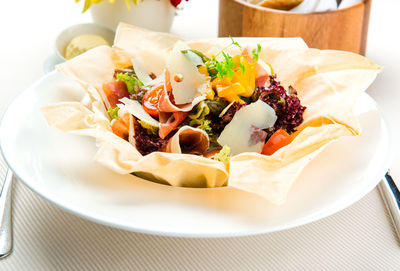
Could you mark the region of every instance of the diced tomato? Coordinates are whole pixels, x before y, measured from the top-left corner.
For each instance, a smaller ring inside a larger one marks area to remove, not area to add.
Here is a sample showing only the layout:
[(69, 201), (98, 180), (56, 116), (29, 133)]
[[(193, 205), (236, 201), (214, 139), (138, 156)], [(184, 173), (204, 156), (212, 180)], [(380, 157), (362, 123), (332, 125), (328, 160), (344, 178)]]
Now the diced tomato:
[(128, 93), (127, 87), (125, 83), (121, 81), (114, 81), (107, 83), (103, 84), (103, 90), (112, 108), (115, 108), (119, 101), (121, 99), (129, 96), (129, 91)]
[(143, 108), (147, 113), (154, 117), (158, 118), (159, 116), (159, 112), (158, 108), (159, 98), (160, 91), (162, 91), (165, 85), (161, 84), (155, 86), (151, 89), (146, 92), (143, 98), (143, 103), (142, 101)]
[(271, 155), (277, 151), (279, 149), (291, 143), (292, 139), (290, 135), (284, 130), (283, 129), (279, 129), (274, 133), (264, 145), (261, 153), (265, 155)]

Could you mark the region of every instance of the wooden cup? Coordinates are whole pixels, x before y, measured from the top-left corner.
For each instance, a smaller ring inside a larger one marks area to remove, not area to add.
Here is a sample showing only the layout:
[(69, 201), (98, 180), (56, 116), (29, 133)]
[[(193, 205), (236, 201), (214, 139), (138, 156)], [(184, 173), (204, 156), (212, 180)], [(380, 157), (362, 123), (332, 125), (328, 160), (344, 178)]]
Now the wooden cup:
[(302, 37), (310, 48), (345, 50), (365, 55), (369, 20), (370, 8), (372, 0), (367, 0), (347, 8), (324, 12), (302, 13), (296, 13), (284, 11), (261, 7), (247, 3), (242, 0), (220, 0), (219, 19), (219, 37), (229, 36), (264, 37)]

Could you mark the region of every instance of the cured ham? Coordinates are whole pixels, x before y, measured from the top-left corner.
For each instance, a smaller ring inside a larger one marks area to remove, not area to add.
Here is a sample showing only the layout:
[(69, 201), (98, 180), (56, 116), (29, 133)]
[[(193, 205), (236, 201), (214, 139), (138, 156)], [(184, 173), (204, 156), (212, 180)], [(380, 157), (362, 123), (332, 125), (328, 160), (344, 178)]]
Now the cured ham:
[(169, 71), (166, 68), (164, 76), (165, 75), (164, 89), (160, 91), (158, 99), (159, 118), (160, 122), (159, 131), (159, 136), (163, 139), (180, 124), (188, 116), (189, 112), (196, 104), (205, 99), (205, 96), (199, 96), (194, 99), (191, 103), (183, 105), (178, 106), (173, 104), (172, 100), (171, 102), (170, 94), (172, 98), (172, 90)]
[(174, 98), (172, 92), (172, 87), (170, 77), (170, 72), (166, 69), (164, 74), (165, 79), (164, 84), (164, 89), (160, 91), (159, 101), (158, 108), (160, 112), (175, 112), (179, 111), (188, 112), (197, 104), (201, 101), (205, 99), (205, 95), (200, 95), (194, 98), (192, 102), (190, 103), (185, 104), (181, 105), (175, 105), (173, 102)]
[(199, 155), (205, 153), (209, 147), (209, 138), (206, 132), (200, 129), (188, 126), (184, 126), (178, 130), (173, 137), (169, 139), (164, 151), (174, 153), (198, 154)]
[(115, 108), (119, 101), (121, 99), (129, 96), (129, 92), (128, 91), (125, 83), (120, 81), (114, 81), (104, 84), (102, 90), (104, 94), (106, 99), (103, 97), (105, 104), (107, 108), (110, 106), (113, 108)]
[(160, 112), (160, 116), (159, 135), (162, 140), (181, 123), (182, 123), (184, 119), (188, 116), (188, 112), (177, 111), (179, 112), (174, 112), (170, 113)]

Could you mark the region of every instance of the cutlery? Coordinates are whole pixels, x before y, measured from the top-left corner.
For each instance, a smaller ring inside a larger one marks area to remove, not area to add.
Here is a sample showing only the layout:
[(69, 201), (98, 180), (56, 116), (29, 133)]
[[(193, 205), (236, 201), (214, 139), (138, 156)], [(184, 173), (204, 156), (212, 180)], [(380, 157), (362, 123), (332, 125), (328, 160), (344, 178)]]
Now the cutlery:
[(379, 186), (379, 190), (391, 217), (393, 224), (399, 240), (400, 242), (400, 192), (389, 172), (387, 172), (384, 177)]
[(12, 250), (12, 216), (11, 212), (12, 190), (13, 174), (11, 170), (12, 169), (8, 169), (4, 183), (1, 191), (0, 198), (0, 259), (4, 258), (10, 254)]

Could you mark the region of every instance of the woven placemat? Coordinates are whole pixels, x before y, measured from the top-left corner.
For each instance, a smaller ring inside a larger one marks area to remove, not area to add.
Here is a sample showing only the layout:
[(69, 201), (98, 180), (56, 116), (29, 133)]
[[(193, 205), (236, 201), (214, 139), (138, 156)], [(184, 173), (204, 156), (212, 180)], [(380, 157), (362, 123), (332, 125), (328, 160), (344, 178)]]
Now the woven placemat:
[[(13, 217), (14, 225), (14, 250), (11, 256), (0, 261), (0, 270), (300, 270), (397, 270), (400, 265), (400, 251), (393, 229), (378, 192), (374, 190), (354, 205), (334, 215), (316, 222), (290, 230), (268, 234), (247, 237), (206, 239), (162, 237), (125, 231), (94, 223), (71, 214), (51, 204), (34, 193), (21, 182), (17, 180), (14, 185)], [(4, 177), (6, 170), (5, 162), (0, 159), (0, 176)]]

